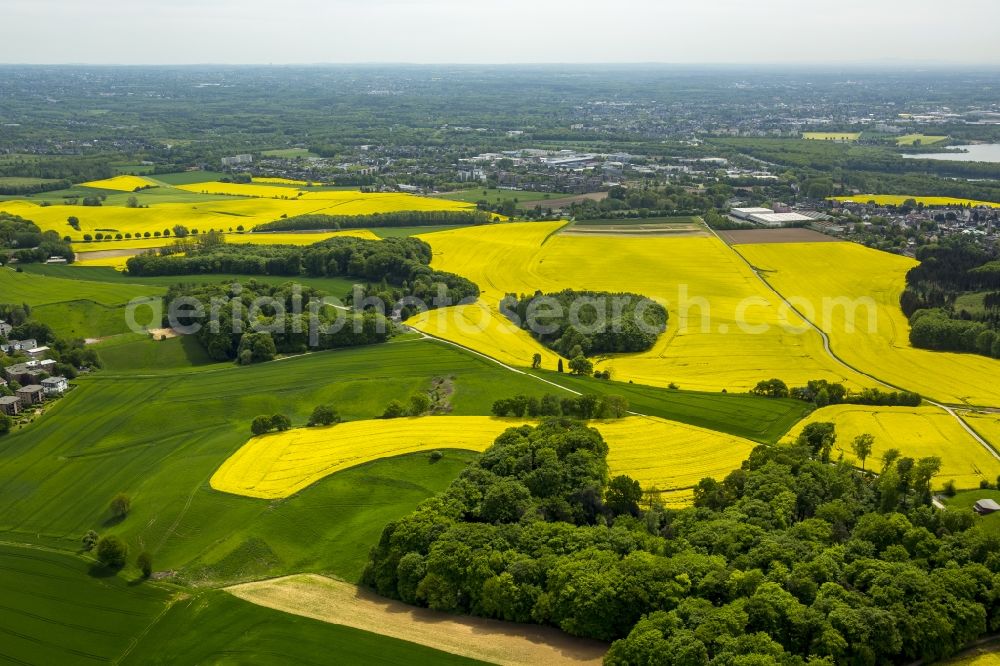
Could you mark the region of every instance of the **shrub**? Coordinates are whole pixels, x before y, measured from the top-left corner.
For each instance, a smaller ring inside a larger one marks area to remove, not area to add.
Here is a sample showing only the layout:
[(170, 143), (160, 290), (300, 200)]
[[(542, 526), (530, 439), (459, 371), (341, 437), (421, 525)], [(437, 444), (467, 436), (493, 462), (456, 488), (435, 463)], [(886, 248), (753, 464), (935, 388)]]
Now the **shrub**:
[(138, 556), (136, 562), (137, 567), (140, 569), (143, 577), (148, 579), (152, 573), (152, 559), (151, 554), (147, 551), (143, 551)]
[(429, 396), (424, 393), (414, 393), (410, 399), (410, 414), (413, 416), (419, 416), (425, 413), (430, 409), (431, 403)]
[(288, 431), (291, 427), (291, 420), (286, 415), (280, 414), (276, 414), (271, 417), (270, 422), (272, 428), (280, 432)]
[(269, 432), (272, 428), (272, 421), (271, 417), (265, 416), (256, 416), (252, 422), (251, 427), (251, 432), (255, 437)]
[(85, 552), (89, 552), (93, 550), (99, 539), (99, 535), (93, 530), (88, 530), (83, 536), (81, 540)]
[(435, 463), (441, 460), (445, 456), (440, 450), (435, 450), (430, 453), (429, 458), (431, 463)]
[(120, 493), (114, 497), (111, 503), (110, 508), (113, 516), (117, 518), (125, 518), (129, 513), (131, 506), (131, 500), (125, 493)]
[(397, 418), (405, 416), (407, 412), (406, 408), (403, 403), (398, 400), (393, 400), (388, 403), (382, 415), (382, 418), (387, 419)]

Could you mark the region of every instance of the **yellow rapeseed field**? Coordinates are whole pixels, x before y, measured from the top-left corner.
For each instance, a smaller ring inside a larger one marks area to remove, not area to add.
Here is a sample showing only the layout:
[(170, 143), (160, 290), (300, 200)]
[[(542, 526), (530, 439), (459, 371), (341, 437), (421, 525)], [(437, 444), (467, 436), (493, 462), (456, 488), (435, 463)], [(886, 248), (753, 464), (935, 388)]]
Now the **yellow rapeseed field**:
[(82, 183), (82, 185), (87, 187), (128, 192), (134, 191), (138, 188), (148, 187), (157, 184), (150, 180), (139, 176), (127, 175), (120, 175), (108, 179), (93, 181)]
[(1000, 413), (967, 412), (962, 414), (969, 425), (982, 437), (992, 444), (993, 448), (1000, 451)]
[(930, 196), (859, 194), (858, 194), (849, 196), (831, 197), (831, 200), (864, 204), (874, 201), (877, 205), (888, 206), (900, 206), (907, 200), (911, 199), (926, 206), (964, 206), (1000, 208), (1000, 203), (950, 197)]
[[(402, 194), (363, 193), (358, 191), (309, 192), (297, 198), (298, 189), (285, 187), (260, 185), (254, 187), (276, 190), (291, 198), (251, 198), (235, 195), (231, 199), (183, 203), (155, 203), (141, 209), (107, 205), (96, 207), (62, 205), (40, 206), (30, 201), (18, 200), (0, 202), (0, 210), (21, 216), (33, 221), (44, 230), (51, 230), (80, 242), (85, 234), (108, 233), (151, 233), (171, 229), (178, 224), (202, 231), (214, 229), (226, 231), (242, 226), (248, 231), (260, 224), (286, 217), (314, 213), (337, 215), (355, 215), (413, 210), (461, 210), (475, 207), (466, 203)], [(80, 232), (69, 226), (67, 220), (71, 216), (78, 217), (80, 224)], [(188, 187), (196, 188), (203, 184), (196, 184)]]
[(860, 133), (842, 132), (805, 132), (802, 136), (803, 139), (814, 140), (825, 140), (847, 142), (857, 141), (860, 137)]
[[(422, 236), (433, 247), (433, 267), (463, 275), (480, 285), (482, 292), (479, 304), (429, 312), (409, 322), (421, 331), (448, 339), (512, 365), (529, 366), (534, 353), (542, 354), (544, 368), (554, 369), (558, 357), (500, 315), (498, 305), (506, 293), (531, 294), (538, 290), (553, 292), (568, 288), (639, 293), (666, 305), (670, 313), (668, 329), (653, 348), (646, 353), (610, 356), (596, 361), (598, 369), (610, 368), (617, 380), (660, 386), (676, 383), (682, 388), (702, 390), (747, 390), (764, 378), (779, 377), (790, 383), (803, 383), (812, 377), (843, 381), (853, 386), (870, 385), (869, 381), (826, 356), (820, 335), (810, 329), (773, 294), (727, 246), (714, 237), (653, 238), (553, 236), (562, 223), (517, 223), (458, 229)], [(790, 332), (780, 325), (797, 328), (799, 332)], [(766, 326), (764, 333), (749, 328)], [(484, 331), (476, 323), (487, 322)]]
[(252, 180), (253, 183), (286, 185), (301, 186), (309, 185), (307, 181), (298, 180), (278, 177), (253, 177)]
[[(377, 459), (437, 449), (464, 449), (483, 452), (501, 432), (526, 421), (473, 416), (428, 416), (403, 419), (356, 421), (325, 428), (298, 429), (255, 437), (224, 462), (211, 479), (211, 487), (220, 491), (267, 499), (287, 497), (336, 472)], [(685, 501), (690, 498), (692, 487), (705, 476), (722, 477), (739, 466), (755, 445), (747, 440), (657, 418), (629, 417), (622, 420), (592, 423), (608, 442), (611, 474), (627, 474), (640, 481), (644, 488), (675, 496), (666, 499)]]
[[(764, 272), (766, 279), (783, 295), (793, 301), (812, 320), (830, 335), (833, 351), (848, 363), (882, 380), (940, 401), (986, 406), (1000, 406), (1000, 361), (976, 355), (939, 352), (913, 348), (909, 343), (909, 325), (899, 306), (899, 297), (905, 285), (905, 273), (916, 264), (915, 260), (847, 242), (740, 244), (733, 248)], [(855, 304), (853, 313), (832, 299)]]
[(819, 409), (794, 427), (784, 440), (790, 443), (807, 424), (815, 422), (833, 422), (836, 426), (837, 440), (833, 457), (843, 453), (845, 459), (857, 462), (851, 447), (852, 440), (860, 434), (869, 433), (875, 437), (873, 452), (866, 464), (867, 469), (879, 469), (881, 457), (888, 448), (898, 449), (903, 455), (915, 458), (936, 456), (942, 459), (941, 473), (936, 477), (936, 484), (940, 486), (952, 479), (960, 489), (978, 488), (981, 479), (995, 481), (1000, 470), (1000, 462), (965, 431), (957, 421), (943, 410), (932, 406), (916, 408), (894, 407), (874, 407), (855, 405), (836, 405)]

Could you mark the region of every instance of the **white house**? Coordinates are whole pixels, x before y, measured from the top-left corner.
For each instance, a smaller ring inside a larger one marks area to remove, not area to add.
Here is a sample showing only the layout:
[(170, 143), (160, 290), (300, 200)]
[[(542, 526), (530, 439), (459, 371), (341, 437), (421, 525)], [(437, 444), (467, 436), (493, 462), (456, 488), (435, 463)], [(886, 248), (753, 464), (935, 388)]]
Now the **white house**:
[(50, 377), (41, 381), (41, 385), (44, 390), (46, 396), (55, 396), (62, 395), (68, 388), (68, 383), (66, 378), (62, 377)]

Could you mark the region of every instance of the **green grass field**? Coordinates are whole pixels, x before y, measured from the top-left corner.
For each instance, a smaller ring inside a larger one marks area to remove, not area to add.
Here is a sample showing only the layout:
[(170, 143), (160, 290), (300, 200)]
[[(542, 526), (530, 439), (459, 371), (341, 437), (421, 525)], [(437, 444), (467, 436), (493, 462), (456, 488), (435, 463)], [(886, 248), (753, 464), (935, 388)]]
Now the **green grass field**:
[(154, 293), (158, 294), (164, 292), (166, 287), (179, 283), (208, 284), (227, 283), (253, 279), (261, 283), (278, 284), (292, 281), (304, 286), (317, 288), (338, 297), (349, 293), (355, 281), (347, 278), (333, 277), (313, 278), (302, 276), (292, 278), (277, 276), (218, 274), (175, 276), (132, 276), (109, 267), (35, 264), (24, 265), (24, 273), (85, 282), (93, 282), (111, 285), (130, 286), (135, 289), (149, 291), (148, 287), (155, 287)]
[(103, 363), (105, 371), (114, 373), (176, 371), (196, 370), (205, 365), (215, 363), (207, 354), (199, 342), (193, 336), (183, 336), (160, 341), (154, 340), (148, 335), (128, 333), (106, 340), (95, 345)]
[(21, 664), (55, 664), (110, 663), (124, 653), (133, 639), (155, 620), (166, 606), (171, 592), (154, 584), (132, 584), (123, 576), (90, 575), (91, 563), (77, 556), (0, 544), (0, 661)]
[(374, 228), (370, 230), (380, 238), (401, 237), (406, 237), (427, 234), (459, 228), (457, 225), (445, 225), (443, 226), (402, 227), (392, 227)]
[[(961, 510), (970, 510), (976, 501), (983, 499), (991, 499), (1000, 502), (1000, 490), (990, 490), (971, 490), (959, 492), (954, 497), (946, 499), (946, 504), (951, 508), (957, 508)], [(1000, 512), (976, 518), (977, 523), (981, 524), (985, 530), (1000, 535)]]
[(437, 665), (446, 666), (473, 665), (479, 662), (411, 643), (258, 606), (221, 591), (211, 591), (174, 603), (169, 610), (141, 639), (133, 650), (121, 663), (141, 665), (154, 664), (296, 664), (316, 665), (327, 664), (405, 666)]
[(116, 165), (112, 167), (115, 175), (144, 175), (152, 173), (155, 169), (154, 165), (131, 164), (126, 165)]
[[(423, 457), (388, 461), (338, 474), (277, 507), (269, 502), (222, 494), (211, 490), (207, 482), (217, 467), (247, 440), (250, 421), (259, 414), (287, 413), (296, 424), (303, 425), (315, 404), (332, 403), (347, 420), (377, 417), (391, 399), (404, 399), (439, 376), (453, 377), (455, 414), (487, 414), (496, 394), (513, 394), (534, 388), (539, 383), (456, 349), (433, 342), (416, 340), (358, 349), (318, 353), (250, 367), (218, 364), (176, 372), (113, 373), (110, 369), (79, 380), (79, 387), (53, 406), (44, 418), (5, 437), (0, 452), (0, 496), (5, 498), (0, 527), (9, 539), (38, 541), (62, 548), (72, 548), (87, 529), (117, 531), (133, 545), (143, 540), (158, 560), (157, 568), (179, 569), (206, 578), (247, 569), (240, 561), (256, 561), (259, 548), (277, 554), (265, 571), (274, 575), (316, 568), (347, 577), (356, 577), (370, 547), (387, 521), (409, 511), (422, 499), (446, 487), (464, 463), (458, 453), (431, 467)], [(121, 525), (109, 525), (107, 504), (118, 491), (133, 496), (133, 513)]]
[(482, 200), (494, 203), (510, 200), (515, 200), (520, 203), (525, 203), (553, 199), (560, 199), (571, 195), (560, 193), (535, 192), (519, 190), (511, 190), (491, 188), (475, 188), (434, 195), (440, 198), (471, 203), (476, 203)]
[(747, 394), (706, 393), (674, 390), (581, 377), (547, 371), (532, 371), (549, 380), (583, 393), (615, 394), (627, 397), (632, 411), (711, 429), (764, 443), (775, 443), (797, 422), (812, 410), (806, 402), (788, 399), (769, 399)]
[(196, 170), (165, 174), (158, 174), (152, 179), (171, 185), (183, 185), (204, 182), (216, 181), (226, 176), (226, 173), (211, 171), (200, 171)]
[(63, 665), (107, 663), (146, 664), (211, 663), (323, 664), (334, 651), (340, 664), (368, 664), (378, 654), (378, 664), (474, 664), (478, 662), (395, 639), (276, 611), (247, 602), (217, 590), (182, 595), (174, 586), (134, 580), (131, 569), (114, 576), (94, 569), (91, 561), (71, 554), (0, 544), (0, 661), (18, 664), (58, 664)]
[(57, 182), (57, 179), (52, 179), (28, 177), (8, 176), (0, 176), (0, 187), (21, 186), (28, 186), (39, 185), (48, 183)]

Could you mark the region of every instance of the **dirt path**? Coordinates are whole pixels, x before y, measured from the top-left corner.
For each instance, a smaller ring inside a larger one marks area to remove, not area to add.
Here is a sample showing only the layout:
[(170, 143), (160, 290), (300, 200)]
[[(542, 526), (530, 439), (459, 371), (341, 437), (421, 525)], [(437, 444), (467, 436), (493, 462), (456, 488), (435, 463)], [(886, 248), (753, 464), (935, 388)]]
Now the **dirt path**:
[(271, 580), (248, 583), (226, 588), (228, 592), (242, 599), (277, 610), (363, 630), (419, 644), (450, 653), (503, 665), (532, 666), (538, 664), (557, 665), (601, 664), (608, 645), (599, 642), (573, 638), (553, 628), (518, 624), (453, 615), (410, 606), (380, 597), (357, 586), (314, 574), (301, 574)]

